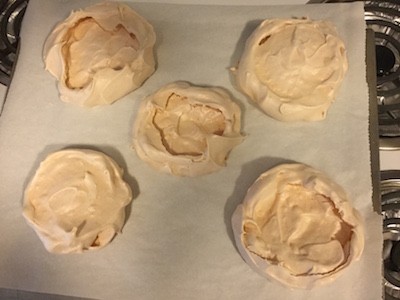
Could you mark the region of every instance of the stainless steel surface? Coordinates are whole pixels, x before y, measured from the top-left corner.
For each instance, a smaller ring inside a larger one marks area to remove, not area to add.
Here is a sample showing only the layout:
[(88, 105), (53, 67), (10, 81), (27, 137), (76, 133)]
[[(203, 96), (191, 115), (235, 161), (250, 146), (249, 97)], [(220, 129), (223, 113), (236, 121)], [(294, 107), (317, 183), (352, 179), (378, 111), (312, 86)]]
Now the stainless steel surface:
[(382, 171), (381, 176), (382, 211), (383, 221), (383, 231), (384, 245), (383, 250), (384, 272), (384, 286), (386, 295), (386, 299), (400, 299), (400, 170), (391, 170), (389, 171)]
[(375, 40), (377, 55), (377, 94), (379, 118), (379, 128), (381, 140), (381, 150), (389, 150), (400, 149), (400, 47), (400, 1), (366, 1), (365, 10), (365, 17), (368, 27), (375, 31)]

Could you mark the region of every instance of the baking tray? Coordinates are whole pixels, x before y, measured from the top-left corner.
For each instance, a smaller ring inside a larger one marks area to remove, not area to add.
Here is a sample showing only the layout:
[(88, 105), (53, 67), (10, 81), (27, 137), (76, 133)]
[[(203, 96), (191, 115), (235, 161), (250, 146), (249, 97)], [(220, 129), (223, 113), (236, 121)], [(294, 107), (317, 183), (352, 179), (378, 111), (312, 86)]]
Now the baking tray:
[[(328, 9), (319, 5), (295, 6), (231, 6), (174, 5), (141, 3), (129, 4), (154, 25), (157, 35), (156, 53), (157, 71), (141, 88), (111, 106), (86, 110), (60, 102), (54, 78), (44, 70), (40, 52), (45, 39), (57, 22), (65, 18), (70, 11), (94, 2), (90, 1), (67, 1), (39, 0), (29, 3), (21, 33), (22, 42), (19, 60), (0, 122), (0, 214), (0, 231), (5, 242), (0, 251), (0, 284), (4, 288), (104, 299), (131, 299), (133, 295), (141, 299), (168, 298), (231, 299), (280, 297), (302, 299), (336, 299), (345, 296), (356, 300), (365, 294), (378, 299), (381, 294), (381, 217), (373, 211), (371, 169), (370, 117), (366, 76), (365, 57), (358, 54), (365, 52), (365, 28), (362, 4), (334, 4)], [(311, 292), (291, 290), (269, 282), (253, 273), (236, 251), (230, 226), (230, 218), (235, 208), (242, 200), (247, 189), (260, 173), (280, 163), (297, 162), (308, 164), (325, 172), (347, 190), (366, 221), (366, 248), (361, 261), (353, 265), (333, 284)], [(239, 60), (246, 38), (264, 18), (306, 16), (314, 18), (330, 18), (336, 23), (348, 46), (350, 68), (337, 99), (323, 122), (312, 124), (283, 124), (265, 116), (242, 94), (236, 90), (230, 69)], [(107, 247), (96, 253), (61, 256), (47, 253), (34, 232), (26, 224), (21, 214), (23, 191), (39, 164), (49, 152), (68, 147), (82, 147), (100, 150), (113, 157), (126, 171), (125, 178), (134, 190), (134, 199), (128, 210), (128, 218), (122, 233)], [(197, 178), (181, 178), (156, 172), (143, 163), (130, 148), (132, 127), (140, 100), (165, 84), (177, 80), (184, 80), (200, 86), (218, 86), (227, 90), (242, 109), (242, 131), (246, 136), (246, 140), (229, 154), (226, 168), (217, 173)]]

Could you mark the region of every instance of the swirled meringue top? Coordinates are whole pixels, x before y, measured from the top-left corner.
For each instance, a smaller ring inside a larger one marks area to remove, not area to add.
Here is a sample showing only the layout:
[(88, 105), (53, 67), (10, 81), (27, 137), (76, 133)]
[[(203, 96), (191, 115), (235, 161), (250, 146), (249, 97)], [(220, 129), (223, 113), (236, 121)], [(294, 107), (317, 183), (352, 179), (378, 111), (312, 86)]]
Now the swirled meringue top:
[(240, 133), (240, 118), (241, 114), (239, 106), (232, 101), (227, 93), (219, 88), (207, 88), (195, 87), (183, 82), (176, 82), (165, 86), (152, 95), (144, 99), (138, 111), (133, 131), (133, 147), (141, 159), (157, 170), (181, 176), (196, 176), (214, 172), (224, 167), (226, 158), (231, 149), (242, 142), (243, 138)]
[(132, 196), (130, 187), (122, 178), (123, 170), (109, 157), (103, 153), (91, 150), (69, 149), (55, 152), (51, 154), (43, 161), (26, 189), (23, 214), (29, 224), (36, 232), (48, 251), (54, 253), (80, 253), (100, 249), (109, 243), (116, 234), (121, 232), (125, 219), (125, 206), (130, 203)]
[(247, 40), (244, 50), (236, 71), (238, 87), (254, 101), (268, 115), (280, 121), (290, 122), (297, 121), (316, 121), (324, 119), (328, 108), (335, 98), (348, 68), (345, 46), (339, 36), (336, 28), (331, 21), (321, 20), (315, 21), (308, 19), (272, 19), (263, 21)]
[(241, 254), (247, 263), (263, 275), (290, 287), (306, 289), (331, 282), (354, 260), (358, 260), (364, 249), (364, 235), (363, 226), (360, 214), (353, 208), (347, 195), (342, 188), (320, 172), (302, 164), (284, 164), (276, 167), (262, 174), (249, 189), (243, 202), (237, 209), (232, 218), (232, 222), (236, 243)]
[(58, 88), (63, 101), (73, 103), (85, 107), (90, 107), (110, 104), (139, 87), (155, 71), (155, 64), (153, 54), (153, 48), (156, 39), (153, 27), (142, 17), (126, 5), (113, 2), (106, 2), (97, 4), (72, 13), (68, 18), (56, 26), (45, 42), (43, 53), (46, 68), (58, 81)]

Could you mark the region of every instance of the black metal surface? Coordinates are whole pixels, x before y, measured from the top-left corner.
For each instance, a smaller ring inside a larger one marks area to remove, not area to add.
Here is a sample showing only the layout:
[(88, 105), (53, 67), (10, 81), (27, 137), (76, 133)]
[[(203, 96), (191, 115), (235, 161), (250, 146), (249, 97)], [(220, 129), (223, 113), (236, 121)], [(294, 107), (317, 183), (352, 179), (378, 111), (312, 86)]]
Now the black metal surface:
[(4, 85), (9, 85), (15, 61), (16, 61), (17, 52), (19, 41), (19, 36), (22, 20), (29, 0), (2, 0), (0, 3), (0, 83)]
[(388, 78), (386, 77), (390, 75), (390, 72), (393, 68), (395, 64), (395, 56), (392, 50), (380, 45), (376, 45), (376, 52), (377, 72), (378, 80), (381, 78)]

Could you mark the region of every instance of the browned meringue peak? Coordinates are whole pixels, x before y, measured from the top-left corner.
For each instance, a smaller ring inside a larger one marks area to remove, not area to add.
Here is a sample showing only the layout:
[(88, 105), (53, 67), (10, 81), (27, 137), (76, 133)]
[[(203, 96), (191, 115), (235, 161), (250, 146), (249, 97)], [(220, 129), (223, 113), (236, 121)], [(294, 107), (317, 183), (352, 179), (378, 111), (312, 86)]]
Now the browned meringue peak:
[(297, 288), (308, 288), (329, 283), (339, 276), (354, 260), (358, 260), (363, 251), (364, 243), (364, 237), (362, 221), (360, 215), (352, 206), (349, 199), (344, 190), (330, 179), (320, 172), (307, 166), (299, 164), (285, 164), (276, 167), (262, 174), (249, 189), (243, 202), (237, 209), (232, 218), (232, 222), (236, 243), (241, 254), (248, 264), (262, 275), (275, 280), (287, 286)]
[(57, 25), (46, 41), (44, 48), (44, 58), (47, 70), (58, 79), (58, 88), (63, 101), (77, 104), (84, 107), (90, 107), (110, 104), (139, 87), (154, 72), (155, 66), (153, 54), (153, 48), (155, 41), (155, 34), (151, 25), (129, 7), (123, 4), (109, 2), (100, 3), (72, 13), (66, 20)]
[(327, 20), (313, 20), (306, 19), (272, 19), (263, 21), (247, 40), (244, 50), (236, 71), (238, 87), (254, 101), (268, 115), (280, 121), (290, 122), (297, 121), (316, 121), (324, 119), (329, 106), (334, 100), (348, 68), (345, 46), (339, 36), (336, 28), (332, 22)]
[(133, 60), (137, 57), (137, 52), (140, 46), (134, 34), (129, 32), (120, 24), (111, 31), (104, 30), (96, 20), (90, 17), (79, 20), (76, 24), (67, 31), (64, 37), (65, 44), (61, 47), (65, 63), (65, 81), (67, 86), (72, 89), (81, 89), (85, 87), (92, 81), (95, 74), (99, 71), (105, 68), (110, 68), (114, 70), (121, 70)]
[(23, 214), (30, 226), (34, 229), (48, 251), (54, 253), (79, 253), (101, 249), (109, 243), (117, 233), (121, 232), (125, 219), (125, 207), (130, 203), (132, 196), (130, 187), (123, 179), (123, 170), (108, 156), (98, 151), (78, 149), (69, 149), (55, 152), (49, 155), (40, 165), (25, 192), (25, 198)]
[(153, 126), (158, 130), (164, 146), (171, 155), (187, 155), (198, 156), (202, 154), (207, 147), (206, 135), (216, 135), (221, 136), (225, 129), (225, 118), (222, 112), (218, 109), (198, 104), (190, 104), (187, 98), (173, 93), (168, 98), (164, 109), (157, 108), (153, 120)]
[(197, 176), (217, 171), (225, 166), (225, 160), (231, 149), (242, 142), (243, 138), (240, 133), (240, 108), (230, 98), (226, 92), (218, 88), (207, 88), (195, 87), (183, 82), (175, 82), (165, 86), (152, 95), (145, 98), (139, 109), (133, 131), (133, 147), (141, 159), (157, 170), (180, 176)]

